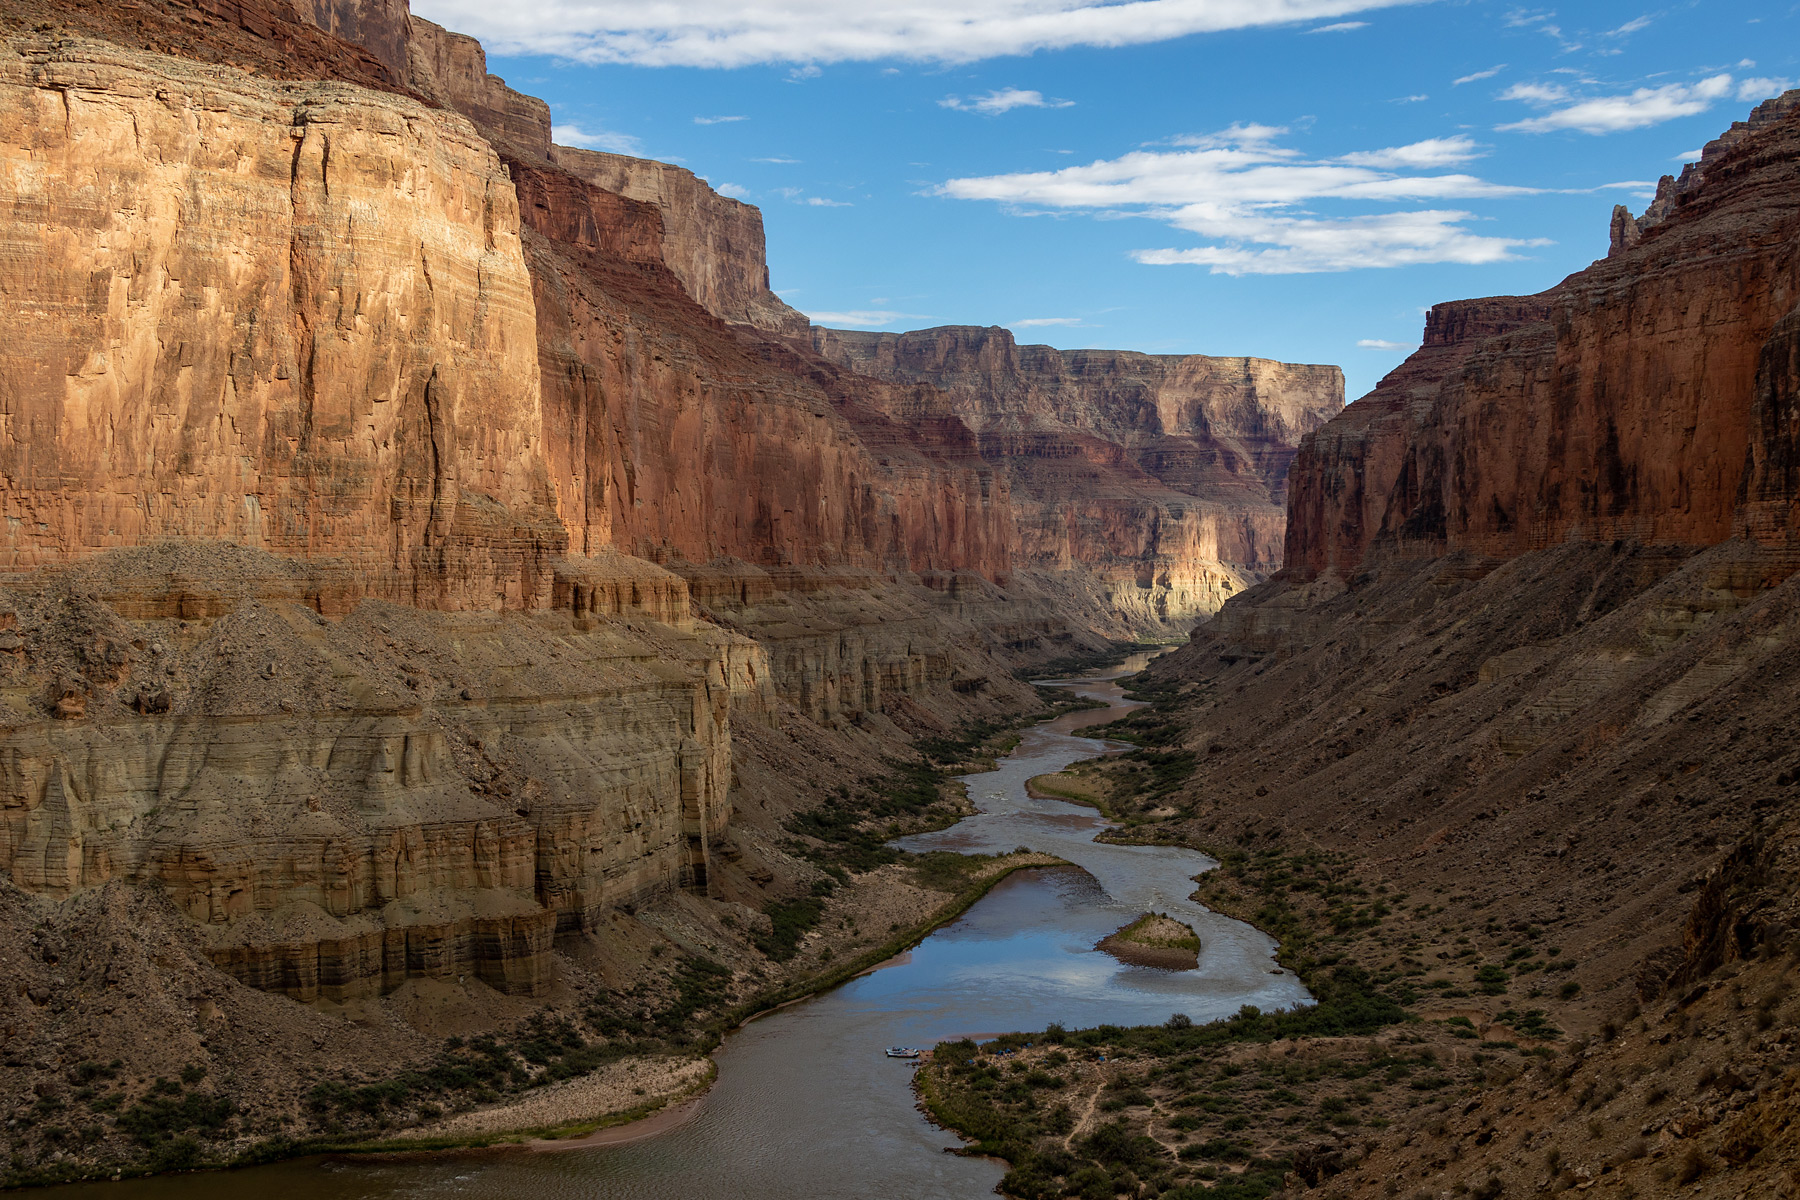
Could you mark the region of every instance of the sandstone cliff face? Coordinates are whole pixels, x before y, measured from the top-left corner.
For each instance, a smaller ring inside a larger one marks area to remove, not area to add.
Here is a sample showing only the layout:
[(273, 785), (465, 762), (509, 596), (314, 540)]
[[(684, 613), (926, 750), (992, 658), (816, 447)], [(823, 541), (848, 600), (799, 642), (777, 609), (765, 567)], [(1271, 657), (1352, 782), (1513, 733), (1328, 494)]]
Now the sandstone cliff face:
[[(697, 305), (670, 267), (660, 207), (603, 189), (527, 153), (532, 117), (489, 77), (445, 92), (417, 68), (426, 49), (453, 75), (480, 47), (409, 24), (406, 45), (413, 96), (324, 82), (286, 82), (92, 41), (14, 37), (0, 82), (0, 138), (10, 198), (0, 248), (4, 287), (37, 302), (4, 313), (4, 566), (20, 575), (0, 653), (12, 707), (0, 795), (0, 870), (32, 894), (52, 900), (153, 883), (203, 932), (207, 955), (241, 982), (301, 999), (340, 1002), (391, 992), (410, 979), (474, 978), (526, 997), (549, 987), (555, 938), (579, 938), (644, 899), (710, 887), (733, 775), (730, 724), (790, 711), (829, 728), (944, 729), (943, 711), (1017, 707), (1025, 693), (988, 654), (1066, 646), (1053, 613), (968, 574), (1004, 579), (1014, 538), (1006, 490), (958, 421), (903, 431), (870, 396), (882, 389)], [(643, 549), (701, 579), (715, 560), (753, 560), (770, 592), (696, 623), (686, 580), (614, 547)], [(333, 5), (313, 14), (341, 30), (385, 30), (393, 9)]]
[(662, 231), (659, 253), (688, 295), (716, 318), (794, 337), (805, 336), (807, 319), (780, 301), (770, 289), (761, 212), (755, 207), (718, 194), (690, 171), (677, 165), (551, 144), (551, 113), (543, 100), (517, 92), (487, 70), (485, 51), (477, 40), (409, 14), (406, 0), (297, 0), (299, 15), (349, 42), (360, 43), (392, 71), (395, 80), (433, 102), (466, 115), (504, 154), (540, 165), (547, 161), (609, 193), (655, 206), (661, 217)]
[(1708, 159), (1703, 180), (1634, 244), (1538, 296), (1441, 306), (1431, 314), (1425, 347), (1372, 393), (1304, 442), (1292, 473), (1286, 569), (1299, 580), (1329, 572), (1347, 577), (1367, 560), (1461, 550), (1500, 559), (1572, 539), (1710, 545), (1740, 532), (1786, 546), (1796, 536), (1787, 474), (1792, 452), (1792, 313), (1799, 298), (1800, 122), (1785, 116), (1748, 131)]
[(916, 386), (892, 397), (904, 422), (948, 414), (974, 431), (983, 458), (1005, 467), (1019, 515), (1018, 566), (1042, 572), (1062, 590), (1090, 593), (1095, 609), (1113, 608), (1140, 632), (1177, 629), (1217, 610), (1226, 597), (1279, 567), (1286, 471), (1299, 438), (1339, 411), (1343, 377), (1336, 367), (1299, 366), (1255, 359), (1149, 355), (1114, 351), (1059, 351), (1046, 346), (1020, 346), (1004, 328), (947, 327), (899, 334), (814, 329), (814, 346), (823, 356), (862, 374)]
[(1005, 490), (966, 445), (966, 463), (907, 447), (877, 412), (856, 413), (848, 396), (829, 394), (792, 350), (749, 332), (734, 334), (687, 297), (647, 240), (632, 235), (639, 215), (656, 211), (558, 171), (514, 163), (531, 237), (548, 458), (575, 546), (617, 545), (647, 556), (675, 555), (700, 564), (722, 557), (789, 565), (861, 567), (903, 571), (972, 570), (999, 577), (1007, 571), (1011, 514)]
[[(539, 159), (549, 154), (551, 119), (548, 105), (541, 99), (520, 93), (486, 70), (485, 50), (475, 38), (456, 33), (414, 16), (407, 27), (405, 82), (428, 98), (467, 116), (499, 149)], [(341, 7), (344, 0), (318, 0), (322, 5), (329, 2)]]
[(806, 317), (786, 305), (770, 290), (762, 217), (758, 208), (718, 194), (687, 169), (671, 164), (587, 150), (552, 146), (550, 160), (568, 172), (608, 192), (655, 205), (663, 217), (662, 259), (692, 298), (715, 317), (788, 336), (803, 336), (809, 326)]
[(0, 312), (0, 474), (5, 477), (0, 562), (13, 569), (69, 561), (93, 551), (169, 537), (230, 540), (289, 554), (341, 560), (344, 589), (450, 607), (541, 606), (549, 601), (550, 561), (565, 545), (542, 466), (532, 291), (519, 241), (516, 196), (497, 157), (462, 118), (403, 99), (331, 84), (285, 84), (87, 43), (12, 37), (0, 52), (0, 156), (8, 197), (0, 287), (31, 300)]

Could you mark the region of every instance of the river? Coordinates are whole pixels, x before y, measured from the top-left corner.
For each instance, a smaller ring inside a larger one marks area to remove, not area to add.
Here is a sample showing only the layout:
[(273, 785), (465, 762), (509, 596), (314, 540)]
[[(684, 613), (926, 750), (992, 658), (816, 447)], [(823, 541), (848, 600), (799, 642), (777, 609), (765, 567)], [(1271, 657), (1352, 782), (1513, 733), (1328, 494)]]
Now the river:
[[(1186, 898), (1211, 860), (1190, 850), (1095, 843), (1105, 823), (1089, 808), (1026, 796), (1027, 779), (1105, 752), (1106, 744), (1075, 732), (1132, 708), (1115, 681), (1146, 663), (1141, 655), (1108, 673), (1067, 686), (1110, 707), (1071, 713), (1028, 729), (997, 771), (963, 777), (979, 812), (948, 829), (901, 840), (906, 848), (990, 852), (1024, 846), (1056, 854), (1075, 866), (1018, 872), (898, 961), (823, 995), (768, 1015), (731, 1035), (717, 1053), (718, 1081), (677, 1126), (626, 1144), (544, 1153), (494, 1152), (391, 1163), (310, 1159), (240, 1171), (53, 1189), (57, 1200), (326, 1200), (443, 1196), (483, 1200), (876, 1200), (971, 1200), (991, 1194), (1004, 1169), (1000, 1163), (946, 1154), (958, 1139), (930, 1125), (916, 1110), (907, 1065), (881, 1056), (888, 1044), (929, 1045), (948, 1036), (1045, 1028), (1161, 1022), (1177, 1011), (1203, 1022), (1252, 1003), (1267, 1010), (1306, 1002), (1300, 981), (1274, 964), (1272, 939), (1249, 926), (1210, 912)], [(1148, 909), (1167, 912), (1195, 928), (1204, 943), (1198, 970), (1178, 973), (1124, 965), (1092, 948), (1099, 939)]]

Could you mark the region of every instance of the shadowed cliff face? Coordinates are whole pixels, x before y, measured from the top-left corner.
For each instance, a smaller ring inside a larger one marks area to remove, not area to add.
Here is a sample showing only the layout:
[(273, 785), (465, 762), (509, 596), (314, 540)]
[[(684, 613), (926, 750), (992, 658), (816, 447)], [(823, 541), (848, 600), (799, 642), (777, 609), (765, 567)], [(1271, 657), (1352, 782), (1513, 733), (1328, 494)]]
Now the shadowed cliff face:
[(898, 334), (813, 329), (813, 345), (823, 356), (861, 374), (916, 386), (887, 398), (905, 405), (893, 415), (910, 422), (948, 414), (974, 431), (983, 458), (1004, 468), (1018, 513), (1017, 566), (1072, 594), (1088, 593), (1095, 611), (1113, 610), (1124, 627), (1144, 634), (1183, 631), (1193, 620), (1216, 611), (1227, 597), (1279, 567), (1287, 470), (1298, 440), (1342, 408), (1342, 374), (1336, 367), (1301, 366), (1256, 359), (1150, 355), (1106, 350), (1061, 351), (1045, 346), (1019, 346), (1004, 328), (949, 327)]
[(1800, 161), (1800, 123), (1786, 117), (1761, 123), (1708, 160), (1705, 177), (1628, 247), (1538, 296), (1461, 302), (1433, 309), (1423, 348), (1342, 416), (1306, 440), (1292, 470), (1286, 569), (1295, 579), (1349, 574), (1384, 556), (1433, 556), (1457, 549), (1501, 559), (1575, 538), (1708, 546), (1740, 532), (1772, 545), (1791, 546), (1795, 535), (1791, 488), (1793, 311), (1800, 298)]
[[(1800, 122), (1793, 92), (1735, 126), (1644, 220), (1615, 233), (1614, 254), (1541, 294), (1446, 303), (1431, 310), (1423, 347), (1368, 395), (1304, 441), (1291, 473), (1286, 567), (1240, 597), (1148, 673), (1197, 762), (1171, 835), (1263, 855), (1304, 848), (1345, 854), (1357, 879), (1421, 900), (1436, 934), (1334, 938), (1333, 952), (1423, 980), (1414, 1010), (1429, 1020), (1489, 1021), (1516, 1026), (1527, 1003), (1568, 1036), (1530, 1077), (1502, 1064), (1460, 1097), (1356, 1144), (1344, 1133), (1334, 1196), (1526, 1194), (1603, 1184), (1622, 1194), (1727, 1197), (1791, 1193), (1800, 1150), (1792, 1007), (1796, 965), (1793, 790), (1800, 782), (1793, 729), (1800, 647)], [(1511, 977), (1492, 1001), (1447, 988), (1463, 957)], [(1572, 969), (1557, 989), (1523, 973), (1536, 929)]]
[(644, 554), (676, 554), (695, 563), (726, 557), (778, 564), (827, 567), (845, 565), (901, 571), (972, 570), (996, 579), (1008, 570), (1012, 515), (1004, 492), (967, 440), (926, 454), (896, 438), (879, 411), (860, 412), (853, 398), (825, 390), (835, 373), (747, 327), (733, 331), (694, 302), (662, 262), (660, 247), (630, 234), (658, 211), (557, 170), (515, 161), (513, 169), (528, 222), (539, 236), (530, 241), (549, 454), (570, 532), (577, 545), (619, 544)]

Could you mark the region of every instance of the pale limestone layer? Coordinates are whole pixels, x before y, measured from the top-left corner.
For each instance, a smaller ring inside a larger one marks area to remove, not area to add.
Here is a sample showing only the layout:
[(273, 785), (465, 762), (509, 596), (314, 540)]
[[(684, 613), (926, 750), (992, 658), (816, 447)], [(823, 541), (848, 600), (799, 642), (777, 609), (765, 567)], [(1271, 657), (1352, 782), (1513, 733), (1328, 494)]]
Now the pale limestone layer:
[(165, 537), (223, 539), (301, 556), (333, 555), (349, 564), (349, 590), (450, 607), (540, 606), (549, 603), (550, 560), (563, 545), (543, 468), (532, 289), (520, 248), (516, 196), (496, 155), (462, 117), (402, 98), (329, 83), (284, 83), (85, 41), (17, 37), (0, 44), (0, 185), (13, 199), (0, 223), (0, 291), (24, 300), (1, 307), (0, 565), (26, 568)]
[[(3, 667), (11, 719), (0, 736), (0, 867), (25, 889), (59, 899), (116, 879), (158, 886), (207, 933), (215, 962), (247, 983), (302, 999), (341, 999), (395, 988), (408, 977), (474, 974), (511, 993), (542, 991), (552, 937), (592, 930), (608, 911), (675, 889), (707, 889), (711, 849), (729, 818), (731, 704), (766, 705), (767, 660), (740, 636), (688, 620), (686, 586), (676, 575), (617, 555), (591, 567), (582, 586), (603, 598), (583, 614), (425, 614), (376, 602), (334, 623), (286, 597), (218, 593), (178, 616), (124, 618), (84, 582), (95, 577), (154, 579), (148, 564), (97, 562), (72, 581), (42, 578), (5, 596), (19, 649)], [(39, 716), (46, 683), (67, 695), (55, 717)], [(140, 594), (122, 608), (137, 614), (170, 611)], [(245, 560), (245, 552), (216, 551), (215, 574)], [(678, 626), (654, 618), (679, 601)]]

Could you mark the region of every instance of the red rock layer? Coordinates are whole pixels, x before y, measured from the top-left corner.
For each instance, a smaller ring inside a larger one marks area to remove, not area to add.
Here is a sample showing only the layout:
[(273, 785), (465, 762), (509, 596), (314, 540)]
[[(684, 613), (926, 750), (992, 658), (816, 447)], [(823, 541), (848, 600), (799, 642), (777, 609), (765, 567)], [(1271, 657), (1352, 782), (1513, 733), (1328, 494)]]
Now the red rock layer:
[(895, 417), (907, 423), (951, 419), (974, 430), (982, 457), (1005, 471), (1018, 515), (1017, 565), (1093, 591), (1097, 609), (1114, 611), (1139, 632), (1186, 624), (1215, 610), (1232, 592), (1280, 567), (1286, 471), (1301, 435), (1320, 425), (1342, 406), (1342, 373), (1335, 367), (1298, 366), (1254, 359), (1148, 355), (1106, 350), (1063, 351), (1018, 343), (1001, 328), (947, 327), (895, 334), (813, 329), (817, 351), (853, 371), (912, 387), (887, 394)]
[(553, 167), (514, 160), (509, 164), (523, 200), (536, 300), (547, 453), (573, 546), (616, 545), (642, 555), (705, 562), (721, 557), (810, 566), (848, 565), (905, 571), (972, 570), (997, 578), (1008, 570), (1012, 534), (1008, 499), (961, 426), (924, 430), (915, 442), (862, 395), (882, 385), (850, 378), (748, 328), (730, 329), (691, 299), (663, 262), (651, 205), (623, 198)]
[(1706, 545), (1743, 533), (1791, 548), (1800, 530), (1794, 510), (1794, 316), (1800, 287), (1800, 120), (1787, 116), (1750, 130), (1708, 161), (1704, 177), (1633, 244), (1536, 297), (1463, 302), (1434, 308), (1423, 348), (1366, 397), (1304, 442), (1291, 474), (1286, 571), (1297, 579), (1352, 574), (1370, 558), (1435, 556), (1455, 549), (1502, 559), (1572, 539)]
[(0, 221), (0, 291), (32, 300), (0, 308), (0, 511), (0, 564), (25, 569), (169, 537), (230, 540), (304, 558), (337, 560), (351, 592), (449, 608), (538, 607), (548, 603), (552, 561), (566, 546), (543, 467), (531, 283), (520, 248), (516, 194), (496, 154), (461, 118), (405, 97), (334, 84), (281, 81), (33, 33), (0, 43), (0, 165), (11, 182)]

